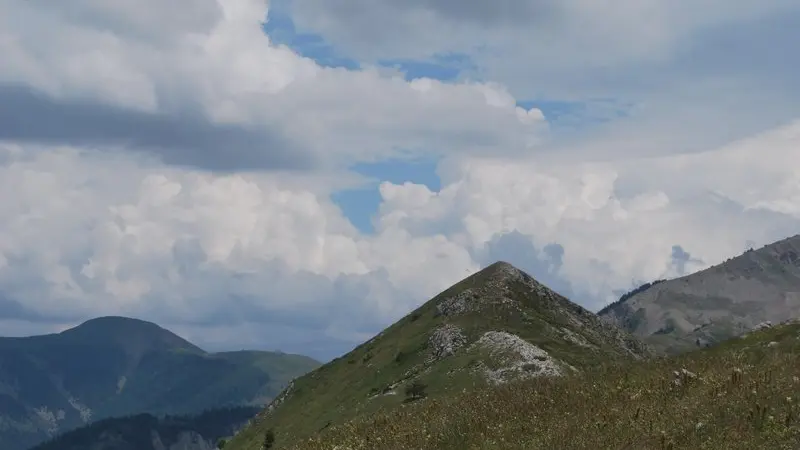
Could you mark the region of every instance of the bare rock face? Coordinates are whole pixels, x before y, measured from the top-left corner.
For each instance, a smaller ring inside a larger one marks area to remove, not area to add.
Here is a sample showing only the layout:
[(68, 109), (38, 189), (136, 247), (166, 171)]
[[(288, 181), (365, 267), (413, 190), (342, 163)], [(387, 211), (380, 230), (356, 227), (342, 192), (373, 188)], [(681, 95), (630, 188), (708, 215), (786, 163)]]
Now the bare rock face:
[(501, 384), (516, 379), (543, 376), (560, 376), (564, 374), (561, 363), (549, 355), (549, 353), (535, 345), (528, 342), (516, 335), (500, 331), (485, 332), (474, 345), (487, 349), (499, 368), (483, 368), (486, 380), (494, 384)]
[(478, 294), (470, 289), (466, 289), (455, 296), (446, 298), (436, 305), (437, 312), (437, 316), (456, 316), (474, 310), (474, 305), (478, 298)]
[(428, 342), (430, 351), (428, 362), (433, 362), (455, 354), (455, 352), (466, 344), (467, 340), (460, 328), (451, 324), (444, 324), (432, 332)]

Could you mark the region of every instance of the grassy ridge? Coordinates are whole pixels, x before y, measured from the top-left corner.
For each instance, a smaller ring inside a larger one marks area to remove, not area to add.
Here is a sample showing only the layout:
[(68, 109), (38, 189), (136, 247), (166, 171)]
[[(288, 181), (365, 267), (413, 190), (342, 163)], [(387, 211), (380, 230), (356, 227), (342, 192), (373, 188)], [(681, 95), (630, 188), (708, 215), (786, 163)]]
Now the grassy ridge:
[(760, 331), (715, 347), (670, 358), (607, 367), (567, 378), (529, 380), (452, 396), (426, 399), (375, 415), (361, 417), (342, 425), (331, 426), (318, 435), (288, 448), (302, 450), (487, 449), (631, 449), (688, 449), (771, 450), (800, 448), (800, 325), (788, 325)]
[[(632, 337), (600, 321), (595, 315), (559, 296), (507, 264), (499, 263), (471, 276), (443, 292), (353, 351), (295, 380), (284, 401), (271, 413), (262, 414), (232, 440), (226, 448), (230, 450), (260, 450), (264, 434), (269, 429), (275, 429), (276, 446), (285, 446), (358, 416), (369, 416), (404, 406), (404, 388), (416, 379), (427, 385), (429, 398), (447, 398), (488, 385), (481, 368), (497, 369), (505, 363), (481, 347), (473, 345), (484, 333), (499, 330), (512, 334), (543, 350), (559, 361), (581, 369), (601, 366), (606, 361), (626, 361), (648, 351)], [(454, 353), (431, 362), (431, 336), (446, 325), (462, 332), (465, 344)], [(441, 304), (455, 305), (456, 313), (441, 313)], [(564, 332), (580, 341), (583, 345), (566, 340)], [(453, 299), (465, 299), (462, 305)]]

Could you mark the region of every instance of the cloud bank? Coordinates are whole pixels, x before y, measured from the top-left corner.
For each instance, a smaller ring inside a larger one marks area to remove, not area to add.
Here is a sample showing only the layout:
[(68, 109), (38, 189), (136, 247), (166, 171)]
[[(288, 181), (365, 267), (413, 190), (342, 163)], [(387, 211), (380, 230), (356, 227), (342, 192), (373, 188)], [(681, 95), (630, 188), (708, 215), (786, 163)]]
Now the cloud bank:
[[(97, 315), (128, 315), (155, 320), (209, 349), (253, 347), (299, 352), (326, 359), (349, 349), (456, 281), (498, 259), (508, 260), (590, 309), (598, 309), (635, 283), (688, 273), (800, 230), (800, 123), (791, 79), (783, 71), (761, 94), (738, 90), (763, 79), (760, 72), (740, 70), (721, 80), (714, 74), (727, 63), (719, 60), (707, 73), (678, 64), (700, 34), (764, 20), (794, 12), (792, 1), (742, 7), (708, 0), (686, 18), (673, 2), (649, 1), (607, 16), (585, 2), (501, 2), (493, 7), (451, 2), (370, 3), (354, 14), (341, 2), (294, 1), (290, 6), (297, 24), (317, 32), (363, 61), (360, 69), (326, 67), (288, 47), (273, 43), (262, 28), (268, 9), (263, 1), (195, 0), (179, 8), (162, 3), (77, 1), (66, 7), (0, 0), (0, 104), (0, 328), (14, 335), (55, 331)], [(434, 191), (422, 184), (381, 182), (373, 233), (359, 232), (332, 197), (364, 180), (347, 169), (353, 164), (415, 156), (436, 159), (441, 188)], [(518, 106), (529, 92), (563, 95), (562, 81), (587, 94), (616, 91), (634, 105), (625, 115), (589, 132), (556, 133), (542, 109)], [(447, 81), (406, 77), (377, 63), (380, 58), (427, 57), (436, 52), (468, 52), (483, 75)], [(636, 68), (622, 86), (563, 76), (604, 67), (614, 73)], [(662, 90), (648, 86), (648, 74), (660, 65), (677, 77)], [(474, 44), (487, 37), (493, 56)], [(520, 51), (514, 43), (523, 37), (534, 43)], [(536, 74), (525, 83), (514, 73)], [(359, 34), (376, 29), (374, 40)], [(658, 16), (658, 24), (639, 19)], [(411, 24), (424, 31), (409, 34)]]

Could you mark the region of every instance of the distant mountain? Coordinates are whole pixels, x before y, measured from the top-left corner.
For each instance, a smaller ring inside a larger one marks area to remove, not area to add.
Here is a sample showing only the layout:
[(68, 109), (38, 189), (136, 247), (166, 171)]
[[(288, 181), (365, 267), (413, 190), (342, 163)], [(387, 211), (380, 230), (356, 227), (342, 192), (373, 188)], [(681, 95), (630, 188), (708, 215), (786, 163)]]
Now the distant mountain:
[(800, 316), (800, 234), (774, 243), (757, 250), (750, 250), (723, 263), (684, 277), (656, 283), (601, 310), (598, 314), (605, 319), (644, 339), (655, 347), (668, 352), (679, 352), (699, 346), (710, 345), (741, 334), (766, 321), (777, 323)]
[(105, 419), (63, 434), (30, 449), (31, 450), (207, 450), (216, 449), (219, 441), (231, 436), (258, 412), (259, 408), (253, 407), (230, 407), (205, 411), (199, 415), (158, 417), (148, 414), (140, 414), (126, 417)]
[(190, 414), (216, 407), (235, 405), (263, 405), (273, 398), (291, 379), (320, 365), (309, 357), (268, 352), (242, 352), (208, 353), (171, 332), (149, 322), (121, 317), (105, 317), (91, 320), (61, 333), (21, 338), (0, 338), (0, 449), (11, 450), (26, 448), (56, 434), (100, 419), (139, 413), (166, 414)]
[(395, 408), (423, 397), (448, 398), (467, 390), (535, 377), (560, 377), (615, 362), (642, 359), (650, 355), (650, 350), (637, 339), (599, 319), (596, 315), (552, 291), (510, 264), (498, 262), (454, 285), (353, 351), (297, 379), (252, 422), (230, 441), (226, 450), (259, 450), (268, 429), (274, 429), (277, 449), (326, 428), (358, 416), (368, 416), (381, 410)]

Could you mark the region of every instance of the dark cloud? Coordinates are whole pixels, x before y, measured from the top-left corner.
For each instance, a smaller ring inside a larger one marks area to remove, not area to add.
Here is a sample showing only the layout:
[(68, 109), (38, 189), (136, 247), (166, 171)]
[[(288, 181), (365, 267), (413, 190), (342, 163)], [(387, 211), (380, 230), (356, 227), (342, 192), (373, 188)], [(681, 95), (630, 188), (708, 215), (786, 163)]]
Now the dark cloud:
[(697, 263), (701, 264), (704, 262), (701, 260), (696, 258), (692, 258), (691, 254), (683, 249), (680, 245), (673, 245), (671, 253), (671, 262), (681, 276), (686, 274), (686, 265), (689, 263)]
[(312, 168), (315, 162), (310, 153), (299, 148), (277, 131), (262, 126), (257, 130), (239, 126), (214, 124), (199, 115), (187, 112), (179, 115), (152, 114), (78, 100), (55, 100), (26, 87), (0, 84), (0, 140), (81, 146), (117, 146), (158, 156), (164, 163), (220, 171), (281, 169), (288, 170), (300, 170)]
[[(57, 313), (41, 312), (28, 307), (21, 301), (15, 298), (8, 292), (0, 291), (0, 320), (12, 320), (25, 321), (43, 325), (56, 324), (78, 320), (82, 317), (78, 314), (68, 313)], [(0, 337), (4, 336), (3, 330), (0, 330)]]
[(18, 302), (5, 297), (1, 292), (0, 294), (0, 319), (16, 319), (27, 320), (31, 319), (32, 314), (28, 311)]
[(553, 265), (555, 271), (558, 271), (561, 267), (563, 263), (564, 249), (562, 245), (556, 243), (552, 243), (547, 245), (543, 248), (543, 252), (547, 255), (550, 261)]

